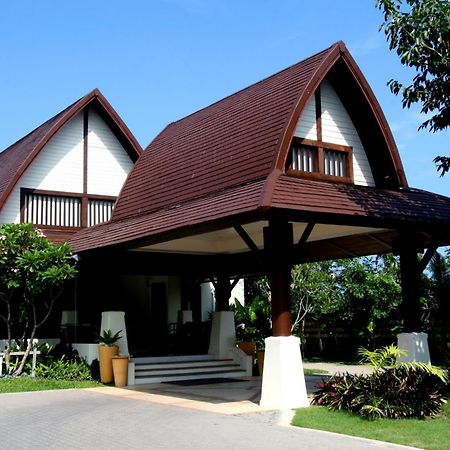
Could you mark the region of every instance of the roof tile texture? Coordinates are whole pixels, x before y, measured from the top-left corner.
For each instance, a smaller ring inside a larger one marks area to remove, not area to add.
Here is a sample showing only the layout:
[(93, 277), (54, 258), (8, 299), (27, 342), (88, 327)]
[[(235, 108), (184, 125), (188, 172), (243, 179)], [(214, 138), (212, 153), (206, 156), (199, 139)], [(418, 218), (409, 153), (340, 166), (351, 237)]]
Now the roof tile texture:
[(143, 214), (172, 205), (180, 204), (194, 198), (211, 194), (218, 191), (267, 177), (275, 165), (282, 136), (296, 103), (314, 73), (333, 47), (324, 51), (189, 116), (169, 125), (148, 147), (132, 171), (123, 189), (114, 212), (113, 221), (138, 214)]

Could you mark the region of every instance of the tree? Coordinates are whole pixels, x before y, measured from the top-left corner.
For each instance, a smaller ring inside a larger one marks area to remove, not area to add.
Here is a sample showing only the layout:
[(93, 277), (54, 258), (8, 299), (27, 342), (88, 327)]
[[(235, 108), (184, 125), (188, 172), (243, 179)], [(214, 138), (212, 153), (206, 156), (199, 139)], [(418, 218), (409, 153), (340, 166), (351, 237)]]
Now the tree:
[[(416, 73), (412, 80), (406, 85), (392, 78), (387, 84), (395, 95), (401, 94), (403, 107), (408, 108), (413, 104), (422, 104), (421, 110), (423, 114), (434, 114), (423, 122), (419, 129), (426, 128), (433, 132), (443, 130), (450, 126), (450, 2), (446, 0), (406, 0), (403, 4), (402, 0), (377, 0), (376, 7), (384, 13), (384, 21), (380, 28), (385, 32), (390, 50), (395, 50), (402, 64), (414, 68)], [(442, 177), (450, 168), (450, 156), (437, 156), (434, 160)]]
[(36, 332), (48, 319), (55, 303), (61, 294), (65, 282), (75, 277), (76, 272), (71, 255), (71, 250), (69, 244), (60, 244), (56, 245), (47, 240), (44, 235), (30, 224), (6, 224), (0, 225), (0, 299), (4, 305), (0, 312), (0, 318), (5, 322), (7, 330), (7, 345), (5, 361), (9, 370), (9, 357), (12, 347), (12, 335), (14, 327), (17, 331), (17, 325), (22, 325), (23, 329), (21, 339), (25, 352), (20, 364), (14, 374), (19, 376), (23, 369), (27, 358), (32, 348)]

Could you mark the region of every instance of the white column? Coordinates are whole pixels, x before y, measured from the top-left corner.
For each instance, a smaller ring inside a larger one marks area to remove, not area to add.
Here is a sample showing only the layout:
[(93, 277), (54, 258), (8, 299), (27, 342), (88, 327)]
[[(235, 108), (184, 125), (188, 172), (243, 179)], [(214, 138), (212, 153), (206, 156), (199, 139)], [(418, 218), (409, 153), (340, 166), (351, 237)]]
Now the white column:
[(398, 359), (399, 362), (419, 362), (429, 364), (431, 364), (427, 337), (428, 337), (427, 333), (419, 332), (413, 332), (411, 333), (401, 333), (397, 335), (398, 343), (398, 348), (407, 352), (406, 356), (400, 356)]
[(229, 358), (229, 350), (235, 346), (236, 342), (235, 330), (234, 313), (231, 311), (220, 311), (214, 312), (213, 316), (209, 347), (208, 354), (215, 355), (216, 358), (221, 359), (225, 359)]
[(102, 334), (104, 330), (111, 330), (113, 334), (121, 330), (121, 334), (120, 335), (122, 338), (118, 340), (117, 344), (119, 348), (119, 354), (124, 355), (128, 355), (129, 353), (128, 349), (127, 336), (125, 321), (125, 312), (121, 311), (106, 311), (102, 313), (102, 318), (101, 323), (100, 334)]
[(265, 353), (264, 368), (262, 384), (262, 391), (260, 405), (265, 408), (276, 409), (289, 409), (309, 406), (309, 401), (307, 395), (300, 348), (300, 342), (299, 338), (292, 336), (284, 337), (269, 337), (265, 339)]

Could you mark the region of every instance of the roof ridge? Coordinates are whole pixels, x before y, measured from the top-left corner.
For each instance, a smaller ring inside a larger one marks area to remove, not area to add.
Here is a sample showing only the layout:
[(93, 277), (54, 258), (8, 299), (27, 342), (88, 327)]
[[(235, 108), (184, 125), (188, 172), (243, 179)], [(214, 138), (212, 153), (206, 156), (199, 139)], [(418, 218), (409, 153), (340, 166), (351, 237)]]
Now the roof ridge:
[(290, 70), (295, 67), (304, 63), (308, 60), (312, 60), (320, 55), (329, 51), (336, 46), (342, 44), (342, 41), (338, 41), (329, 47), (310, 56), (305, 58), (302, 60), (295, 63), (259, 80), (244, 87), (203, 107), (175, 121), (169, 123), (166, 128), (176, 124), (211, 107), (239, 94), (255, 86), (280, 75), (281, 74)]

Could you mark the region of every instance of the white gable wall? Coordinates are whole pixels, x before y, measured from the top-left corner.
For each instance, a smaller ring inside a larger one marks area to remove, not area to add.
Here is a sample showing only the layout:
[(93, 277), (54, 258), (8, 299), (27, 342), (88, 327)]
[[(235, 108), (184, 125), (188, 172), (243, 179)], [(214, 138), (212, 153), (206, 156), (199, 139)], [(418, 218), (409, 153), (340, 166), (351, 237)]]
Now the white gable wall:
[(28, 188), (82, 193), (83, 189), (83, 117), (82, 113), (76, 116), (60, 130), (48, 143), (27, 169), (14, 188), (0, 214), (0, 223), (20, 223), (20, 187)]
[(114, 134), (100, 116), (94, 111), (89, 111), (88, 144), (88, 193), (93, 194), (114, 196), (118, 195), (133, 165), (132, 161)]
[[(373, 176), (364, 148), (357, 132), (345, 108), (331, 84), (325, 79), (320, 86), (321, 94), (322, 141), (342, 145), (353, 147), (353, 167), (354, 183), (357, 185), (370, 186), (375, 186), (375, 182)], [(295, 136), (310, 139), (317, 140), (317, 133), (315, 125), (315, 102), (313, 97), (300, 118), (295, 131)], [(311, 125), (314, 120), (314, 126)]]
[[(83, 111), (67, 123), (46, 145), (28, 168), (14, 188), (0, 214), (0, 223), (20, 223), (20, 188), (26, 188), (75, 193), (83, 193)], [(133, 164), (130, 158), (120, 143), (100, 116), (95, 111), (89, 111), (88, 160), (88, 194), (93, 194), (109, 196), (117, 196)]]

